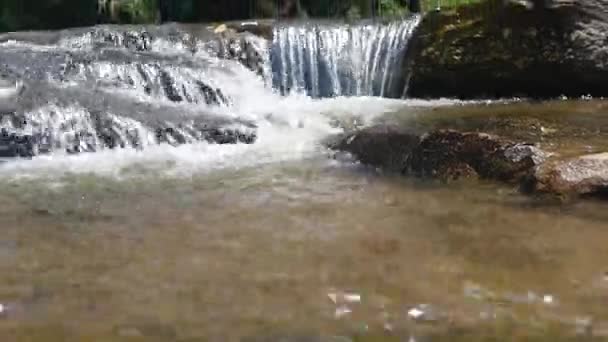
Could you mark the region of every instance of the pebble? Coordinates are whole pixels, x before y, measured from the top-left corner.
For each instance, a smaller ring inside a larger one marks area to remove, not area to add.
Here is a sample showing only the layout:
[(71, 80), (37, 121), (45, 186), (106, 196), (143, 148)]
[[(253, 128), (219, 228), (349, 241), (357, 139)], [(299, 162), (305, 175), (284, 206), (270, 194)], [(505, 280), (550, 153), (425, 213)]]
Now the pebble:
[(577, 317), (575, 320), (576, 330), (576, 334), (578, 335), (582, 335), (589, 336), (592, 334), (593, 330), (593, 322), (591, 318), (589, 317)]
[(492, 292), (486, 290), (479, 285), (475, 283), (471, 282), (465, 282), (463, 291), (465, 297), (474, 298), (472, 299), (481, 300), (490, 299), (495, 296)]
[(334, 316), (337, 319), (339, 319), (343, 317), (352, 313), (352, 311), (349, 307), (343, 306), (339, 306), (341, 307), (336, 308)]
[(330, 292), (327, 296), (334, 304), (345, 303), (360, 303), (361, 301), (361, 296), (360, 294), (352, 293), (348, 293)]
[(422, 317), (424, 315), (424, 311), (421, 310), (417, 308), (413, 308), (408, 311), (408, 316), (409, 316), (414, 319), (418, 319)]
[(408, 316), (413, 319), (417, 321), (423, 321), (430, 322), (439, 320), (439, 314), (437, 310), (432, 306), (428, 304), (421, 304), (413, 308), (408, 311)]
[(389, 206), (393, 206), (397, 205), (397, 199), (393, 196), (389, 196), (391, 195), (384, 197), (384, 201), (385, 205)]
[(143, 335), (137, 328), (131, 327), (123, 327), (118, 331), (118, 335), (122, 337), (142, 337)]

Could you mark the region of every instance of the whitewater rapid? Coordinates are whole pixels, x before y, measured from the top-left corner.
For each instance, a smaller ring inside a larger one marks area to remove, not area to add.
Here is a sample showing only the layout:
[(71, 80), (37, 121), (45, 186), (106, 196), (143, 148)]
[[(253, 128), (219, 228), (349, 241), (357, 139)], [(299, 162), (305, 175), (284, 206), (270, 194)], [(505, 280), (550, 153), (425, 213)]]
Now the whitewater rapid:
[[(355, 120), (361, 125), (370, 123), (378, 116), (413, 106), (452, 105), (455, 101), (430, 101), (389, 99), (375, 96), (374, 79), (379, 87), (389, 81), (389, 68), (402, 50), (391, 53), (390, 48), (407, 45), (399, 39), (406, 39), (416, 21), (373, 28), (343, 28), (352, 38), (350, 51), (375, 31), (379, 36), (361, 48), (361, 63), (372, 62), (359, 83), (369, 91), (329, 95), (326, 99), (301, 91), (286, 93), (271, 83), (272, 43), (253, 36), (244, 36), (228, 43), (198, 39), (174, 28), (134, 29), (99, 27), (82, 31), (65, 31), (37, 41), (0, 38), (0, 62), (5, 62), (5, 72), (25, 82), (27, 88), (18, 113), (22, 124), (3, 118), (1, 126), (16, 130), (50, 132), (58, 148), (51, 153), (28, 159), (11, 160), (0, 165), (0, 177), (15, 179), (32, 178), (59, 178), (73, 174), (93, 174), (118, 178), (140, 176), (145, 172), (168, 176), (191, 176), (197, 173), (259, 166), (264, 164), (300, 160), (326, 154), (323, 139), (342, 131), (335, 122)], [(205, 141), (199, 131), (210, 122), (222, 132), (255, 130), (254, 143), (216, 144)], [(227, 55), (241, 56), (254, 53), (264, 64), (252, 67)], [(228, 53), (223, 46), (237, 42), (237, 51)], [(66, 153), (69, 148), (96, 153)], [(325, 50), (311, 51), (321, 58)], [(320, 34), (320, 42), (329, 41)], [(254, 49), (245, 53), (243, 46)], [(319, 77), (311, 81), (326, 82)], [(284, 39), (278, 31), (277, 40)], [(308, 33), (301, 38), (311, 39)], [(107, 148), (119, 145), (123, 148)]]

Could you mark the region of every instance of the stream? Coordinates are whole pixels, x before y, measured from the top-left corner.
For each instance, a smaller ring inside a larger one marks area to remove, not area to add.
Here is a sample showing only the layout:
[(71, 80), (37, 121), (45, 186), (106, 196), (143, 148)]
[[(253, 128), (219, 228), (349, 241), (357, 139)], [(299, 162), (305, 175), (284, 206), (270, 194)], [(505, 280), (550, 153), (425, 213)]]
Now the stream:
[[(274, 42), (243, 33), (235, 40), (219, 40), (203, 25), (99, 27), (47, 32), (0, 34), (0, 77), (25, 84), (12, 111), (1, 116), (4, 134), (31, 138), (35, 146), (19, 147), (24, 156), (5, 156), (0, 164), (0, 332), (3, 341), (335, 341), (470, 341), (513, 339), (562, 341), (608, 335), (608, 214), (600, 201), (590, 200), (562, 204), (523, 195), (513, 187), (482, 181), (443, 183), (401, 177), (368, 167), (327, 148), (324, 140), (347, 129), (385, 122), (415, 126), (438, 125), (521, 135), (559, 150), (563, 140), (572, 137), (576, 149), (598, 152), (605, 148), (605, 135), (589, 141), (586, 132), (608, 132), (608, 105), (603, 99), (536, 102), (514, 99), (499, 101), (420, 100), (403, 98), (408, 77), (396, 77), (387, 71), (399, 67), (418, 17), (399, 24), (368, 23), (353, 27), (322, 23), (276, 28)], [(529, 131), (499, 119), (511, 115), (533, 117), (539, 124)], [(557, 127), (547, 136), (545, 119)], [(570, 129), (565, 139), (559, 122)]]

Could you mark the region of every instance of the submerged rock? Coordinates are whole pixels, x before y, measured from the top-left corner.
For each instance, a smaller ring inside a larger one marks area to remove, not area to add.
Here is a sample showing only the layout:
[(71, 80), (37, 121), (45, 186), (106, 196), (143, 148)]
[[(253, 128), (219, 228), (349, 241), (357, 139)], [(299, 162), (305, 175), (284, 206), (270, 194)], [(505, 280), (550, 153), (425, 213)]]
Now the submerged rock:
[(602, 153), (598, 154), (586, 155), (570, 159), (550, 162), (545, 164), (538, 168), (535, 174), (535, 187), (537, 191), (565, 195), (580, 195), (603, 196), (608, 195), (608, 153)]

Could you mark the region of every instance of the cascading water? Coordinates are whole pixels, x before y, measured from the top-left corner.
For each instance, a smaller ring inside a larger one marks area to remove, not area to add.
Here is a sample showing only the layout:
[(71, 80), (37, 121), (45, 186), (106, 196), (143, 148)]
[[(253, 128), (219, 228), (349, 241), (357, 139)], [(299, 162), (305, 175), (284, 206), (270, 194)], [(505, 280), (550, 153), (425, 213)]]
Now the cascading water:
[[(276, 27), (272, 42), (247, 33), (231, 32), (219, 35), (202, 26), (167, 25), (154, 27), (119, 27), (107, 26), (51, 32), (20, 33), (0, 35), (0, 79), (23, 82), (26, 86), (19, 92), (16, 108), (0, 114), (0, 156), (30, 156), (52, 151), (61, 153), (92, 152), (115, 148), (148, 149), (161, 145), (173, 146), (198, 142), (255, 144), (257, 149), (268, 149), (264, 153), (285, 148), (296, 154), (316, 148), (321, 137), (336, 131), (334, 118), (342, 113), (350, 116), (389, 109), (388, 103), (351, 98), (337, 99), (346, 96), (372, 96), (399, 97), (403, 89), (403, 80), (394, 69), (400, 67), (410, 37), (419, 20), (413, 17), (407, 20), (385, 24), (308, 24)], [(333, 97), (320, 102), (310, 98)]]
[(402, 97), (406, 83), (401, 63), (411, 37), (420, 20), (417, 15), (410, 18), (385, 24), (381, 23), (366, 23), (351, 25), (324, 23), (305, 23), (293, 25), (281, 25), (275, 28), (271, 54), (271, 60), (273, 72), (273, 83), (283, 94), (296, 93), (304, 93), (313, 97), (362, 96)]
[[(0, 78), (24, 83), (25, 87), (20, 94), (16, 111), (1, 114), (0, 154), (25, 156), (56, 150), (69, 152), (97, 151), (104, 148), (127, 147), (142, 148), (150, 144), (167, 143), (174, 145), (199, 141), (208, 141), (217, 143), (252, 142), (256, 139), (255, 124), (250, 120), (241, 120), (235, 117), (233, 99), (240, 97), (242, 83), (261, 89), (265, 87), (260, 78), (245, 68), (238, 59), (240, 48), (250, 42), (244, 37), (226, 42), (212, 39), (202, 40), (171, 27), (160, 27), (154, 31), (102, 27), (89, 30), (70, 30), (58, 33), (18, 34), (0, 36)], [(246, 67), (253, 69), (258, 66), (251, 64)], [(250, 55), (248, 61), (254, 60)]]

